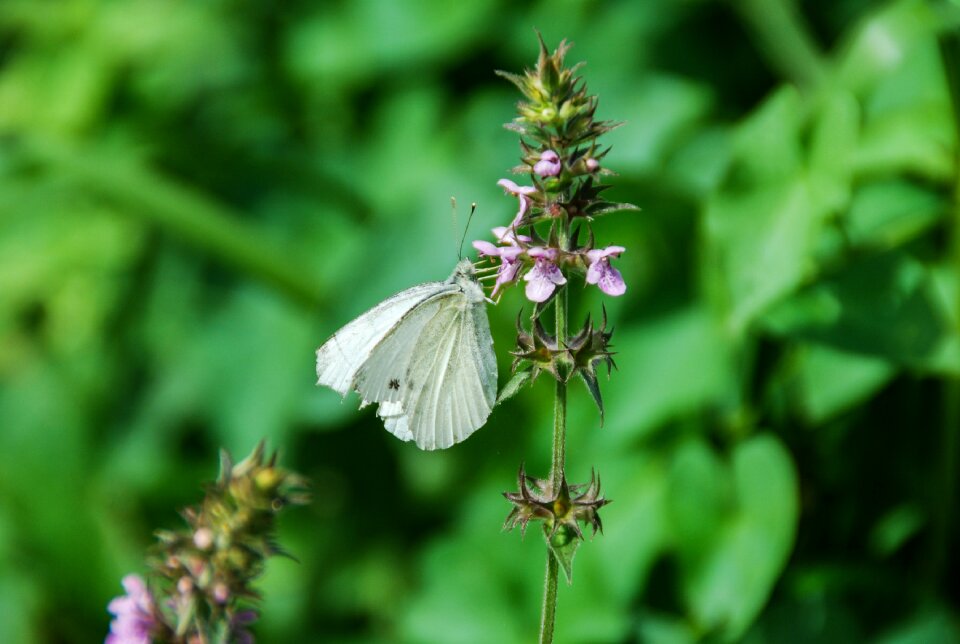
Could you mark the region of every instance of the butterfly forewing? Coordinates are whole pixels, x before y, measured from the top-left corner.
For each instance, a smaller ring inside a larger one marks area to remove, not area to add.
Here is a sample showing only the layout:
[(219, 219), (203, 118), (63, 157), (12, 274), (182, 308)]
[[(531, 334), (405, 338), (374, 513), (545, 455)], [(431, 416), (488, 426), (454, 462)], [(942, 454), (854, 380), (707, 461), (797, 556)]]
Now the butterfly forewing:
[(337, 332), (317, 350), (317, 370), (318, 384), (329, 386), (343, 396), (353, 387), (357, 372), (368, 359), (373, 351), (403, 318), (423, 302), (441, 293), (449, 292), (453, 286), (442, 282), (429, 282), (411, 288), (394, 295), (352, 321)]

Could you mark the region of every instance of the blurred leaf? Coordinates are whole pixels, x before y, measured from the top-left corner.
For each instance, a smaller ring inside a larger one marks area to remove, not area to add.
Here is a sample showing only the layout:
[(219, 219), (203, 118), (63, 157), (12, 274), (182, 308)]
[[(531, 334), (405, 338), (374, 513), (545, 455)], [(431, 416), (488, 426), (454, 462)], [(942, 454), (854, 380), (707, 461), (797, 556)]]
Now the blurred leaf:
[(599, 440), (622, 443), (644, 435), (670, 419), (716, 405), (721, 405), (734, 394), (734, 380), (727, 344), (716, 323), (706, 311), (692, 306), (636, 327), (618, 331), (616, 338), (617, 360), (622, 369), (606, 385), (607, 424)]
[(902, 253), (889, 253), (862, 260), (851, 265), (837, 276), (810, 287), (775, 308), (764, 320), (764, 326), (775, 334), (824, 343), (840, 350), (877, 356), (908, 366), (923, 367), (949, 335), (950, 329), (929, 271), (919, 262)]
[(799, 348), (790, 367), (791, 377), (795, 378), (797, 401), (802, 416), (813, 426), (819, 426), (833, 417), (866, 400), (889, 382), (896, 373), (896, 368), (884, 359), (836, 350), (831, 347), (813, 344)]
[(731, 330), (738, 333), (768, 306), (800, 285), (812, 267), (810, 263), (826, 213), (826, 202), (813, 195), (803, 169), (801, 138), (802, 115), (799, 95), (793, 89), (783, 88), (770, 98), (738, 128), (733, 163), (726, 182), (708, 200), (704, 216), (705, 250), (702, 272), (718, 303), (723, 306)]
[(727, 468), (702, 439), (690, 439), (681, 444), (673, 456), (670, 474), (667, 509), (674, 535), (682, 555), (688, 562), (695, 562), (702, 557), (708, 555), (729, 514), (734, 507), (733, 492)]
[[(887, 4), (879, 10), (868, 14), (848, 35), (837, 64), (838, 78), (841, 83), (858, 93), (868, 91), (883, 80), (898, 73), (902, 66), (906, 53), (919, 43), (928, 42), (935, 24), (929, 4), (918, 0), (898, 0)], [(910, 96), (903, 96), (905, 100), (910, 100)]]
[(881, 517), (873, 527), (869, 536), (870, 547), (874, 554), (881, 557), (888, 557), (897, 551), (924, 526), (926, 522), (924, 514), (917, 506), (907, 504), (894, 508)]
[(718, 630), (724, 641), (735, 641), (739, 639), (763, 607), (793, 548), (798, 518), (798, 481), (791, 458), (777, 438), (768, 433), (753, 438), (739, 445), (734, 452), (730, 471), (736, 499), (736, 507), (721, 530), (714, 535), (713, 543), (692, 560), (686, 558), (683, 579), (684, 596), (699, 626), (708, 631)]
[(861, 117), (859, 105), (853, 95), (846, 92), (837, 91), (826, 96), (812, 127), (808, 164), (810, 181), (810, 190), (826, 210), (832, 213), (841, 212), (850, 200), (853, 171), (853, 159), (857, 149)]
[(948, 207), (943, 197), (915, 183), (898, 179), (867, 183), (858, 188), (843, 223), (849, 242), (853, 247), (884, 250), (897, 247), (928, 230), (944, 217)]
[(663, 615), (647, 614), (641, 617), (638, 629), (640, 640), (646, 644), (693, 644), (699, 640), (693, 628), (685, 621)]
[(946, 608), (935, 608), (921, 612), (917, 615), (876, 640), (877, 644), (957, 644), (960, 640), (960, 629), (957, 625), (956, 616)]

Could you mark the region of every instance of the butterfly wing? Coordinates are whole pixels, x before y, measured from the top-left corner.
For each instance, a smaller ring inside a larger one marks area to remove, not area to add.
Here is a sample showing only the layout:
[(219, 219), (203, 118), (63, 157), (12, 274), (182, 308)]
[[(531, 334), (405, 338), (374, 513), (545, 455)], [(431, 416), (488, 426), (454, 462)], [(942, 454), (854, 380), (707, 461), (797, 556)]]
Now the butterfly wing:
[(389, 331), (358, 370), (355, 379), (355, 387), (365, 403), (379, 402), (378, 415), (384, 419), (386, 428), (403, 440), (412, 440), (407, 423), (403, 421), (405, 414), (404, 402), (410, 391), (409, 367), (418, 348), (423, 349), (419, 341), (427, 333), (432, 333), (435, 318), (442, 311), (451, 306), (450, 301), (459, 292), (452, 288), (428, 298), (414, 306), (393, 329)]
[(446, 448), (464, 440), (483, 424), (489, 416), (496, 398), (497, 372), (492, 340), (484, 303), (469, 300), (463, 293), (457, 293), (445, 299), (438, 311), (424, 328), (412, 352), (407, 374), (408, 388), (400, 399), (403, 414), (385, 418), (385, 424), (394, 426), (394, 434), (409, 433), (420, 448), (427, 450)]
[(455, 289), (453, 285), (443, 282), (428, 282), (403, 291), (389, 298), (340, 329), (316, 351), (317, 361), (316, 365), (318, 384), (329, 386), (343, 396), (354, 386), (358, 371), (370, 357), (374, 350), (410, 313), (426, 301)]
[(448, 281), (421, 284), (391, 297), (345, 326), (316, 351), (318, 383), (331, 387), (343, 396), (351, 389), (356, 389), (366, 404), (379, 402), (378, 413), (388, 430), (402, 440), (415, 440), (420, 448), (428, 450), (446, 448), (465, 439), (486, 421), (496, 400), (497, 369), (482, 291), (471, 278), (460, 276), (460, 267)]

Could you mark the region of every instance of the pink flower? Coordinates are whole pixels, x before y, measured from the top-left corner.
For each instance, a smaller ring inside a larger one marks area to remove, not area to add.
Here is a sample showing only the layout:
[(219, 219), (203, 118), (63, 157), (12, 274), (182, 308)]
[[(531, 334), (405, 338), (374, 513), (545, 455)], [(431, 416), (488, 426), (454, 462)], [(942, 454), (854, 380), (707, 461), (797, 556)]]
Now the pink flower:
[(525, 291), (527, 298), (534, 302), (544, 302), (550, 297), (557, 285), (566, 284), (566, 279), (555, 263), (557, 256), (557, 250), (553, 248), (534, 247), (527, 251), (529, 256), (535, 259), (535, 265), (524, 275), (524, 280), (528, 282)]
[(611, 266), (609, 262), (610, 257), (617, 257), (626, 250), (622, 246), (610, 246), (606, 248), (590, 250), (586, 254), (589, 264), (585, 280), (589, 284), (596, 284), (605, 293), (612, 296), (618, 296), (623, 294), (627, 288), (620, 272)]
[(560, 174), (562, 167), (559, 156), (554, 150), (546, 150), (540, 154), (540, 160), (534, 166), (534, 172), (541, 177), (553, 177)]
[(592, 173), (597, 171), (600, 166), (599, 162), (593, 158), (588, 158), (585, 162), (585, 166), (588, 171)]
[(153, 599), (144, 581), (140, 576), (131, 574), (124, 577), (122, 583), (127, 595), (115, 598), (108, 604), (108, 611), (114, 615), (115, 619), (111, 622), (110, 633), (106, 638), (105, 644), (151, 644), (151, 632), (157, 624)]
[(499, 257), (501, 262), (494, 288), (491, 293), (491, 297), (495, 297), (501, 287), (516, 280), (521, 263), (518, 261), (523, 252), (522, 248), (515, 245), (499, 247), (489, 242), (479, 240), (472, 243), (481, 256)]
[(529, 196), (537, 192), (536, 188), (532, 186), (519, 186), (514, 182), (508, 179), (502, 179), (497, 182), (508, 193), (518, 197), (519, 203), (519, 208), (517, 214), (509, 226), (514, 229), (521, 222), (531, 203)]

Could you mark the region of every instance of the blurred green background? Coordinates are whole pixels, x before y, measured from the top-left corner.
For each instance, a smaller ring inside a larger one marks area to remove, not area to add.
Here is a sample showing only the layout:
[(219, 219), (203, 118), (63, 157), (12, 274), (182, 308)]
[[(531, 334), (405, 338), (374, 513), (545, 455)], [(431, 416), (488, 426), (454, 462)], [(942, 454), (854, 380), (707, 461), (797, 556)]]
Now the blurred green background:
[[(545, 555), (540, 535), (500, 532), (518, 466), (543, 476), (549, 467), (551, 387), (545, 378), (495, 412), (484, 429), (453, 450), (426, 454), (389, 436), (372, 412), (314, 386), (313, 350), (342, 324), (402, 287), (448, 275), (457, 255), (448, 197), (480, 203), (468, 241), (511, 219), (517, 203), (494, 184), (519, 158), (515, 135), (503, 129), (518, 96), (493, 70), (517, 71), (535, 62), (537, 27), (551, 46), (568, 37), (603, 118), (628, 122), (607, 137), (614, 198), (644, 209), (596, 221), (597, 241), (629, 248), (618, 262), (630, 290), (619, 300), (573, 285), (574, 323), (607, 304), (620, 368), (602, 387), (608, 411), (603, 428), (583, 387), (572, 390), (568, 474), (583, 481), (596, 466), (614, 503), (602, 511), (606, 533), (579, 549), (572, 586), (560, 588), (559, 641), (680, 643), (693, 641), (942, 643), (960, 641), (956, 495), (960, 413), (960, 209), (958, 205), (958, 3), (806, 0), (793, 13), (785, 0), (692, 1), (345, 1), (3, 0), (0, 4), (0, 642), (92, 642), (107, 633), (106, 603), (126, 572), (140, 571), (155, 528), (181, 526), (176, 509), (200, 500), (202, 481), (214, 479), (220, 445), (242, 458), (262, 436), (314, 484), (315, 502), (281, 516), (281, 542), (300, 559), (270, 562), (257, 634), (261, 642), (522, 642), (536, 637)], [(504, 384), (521, 292), (513, 288), (490, 313)]]

